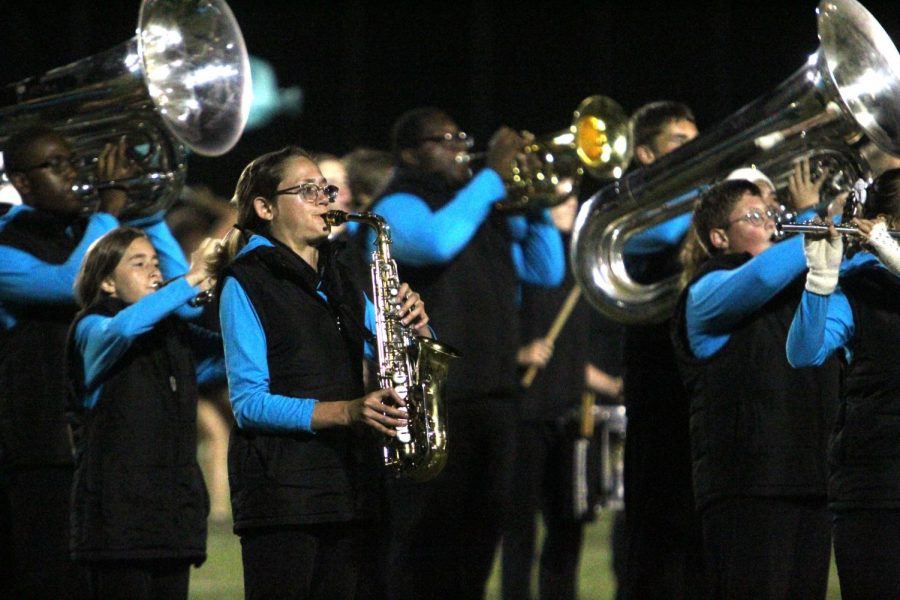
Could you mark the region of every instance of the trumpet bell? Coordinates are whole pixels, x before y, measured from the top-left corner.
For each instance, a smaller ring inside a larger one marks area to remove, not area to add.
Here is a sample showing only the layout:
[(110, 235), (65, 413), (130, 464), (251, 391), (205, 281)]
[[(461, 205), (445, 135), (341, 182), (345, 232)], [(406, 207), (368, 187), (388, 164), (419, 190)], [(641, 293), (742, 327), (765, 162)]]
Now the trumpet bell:
[(584, 99), (574, 112), (570, 126), (566, 129), (540, 138), (525, 147), (523, 155), (511, 164), (511, 174), (507, 179), (507, 198), (496, 205), (499, 210), (519, 210), (552, 206), (561, 203), (571, 192), (571, 187), (560, 191), (559, 184), (564, 178), (571, 178), (577, 183), (586, 171), (596, 178), (606, 180), (621, 177), (631, 158), (632, 148), (629, 120), (623, 109), (613, 100), (605, 96), (595, 95)]

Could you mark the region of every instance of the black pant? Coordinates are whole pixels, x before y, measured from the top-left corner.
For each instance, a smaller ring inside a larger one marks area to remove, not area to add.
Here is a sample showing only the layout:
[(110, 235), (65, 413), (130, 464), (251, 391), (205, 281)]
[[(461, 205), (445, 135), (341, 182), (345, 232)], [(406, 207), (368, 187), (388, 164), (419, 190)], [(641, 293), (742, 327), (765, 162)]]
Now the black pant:
[(565, 500), (572, 497), (573, 480), (572, 455), (575, 441), (573, 433), (555, 422), (524, 422), (519, 424), (518, 439), (511, 500), (503, 533), (502, 574), (503, 598), (507, 600), (528, 599), (536, 532), (535, 519), (539, 510), (545, 526), (546, 534), (540, 556), (539, 587), (540, 598), (573, 599), (577, 596), (577, 570), (582, 543), (583, 520), (575, 517), (572, 503)]
[(448, 461), (443, 471), (432, 481), (421, 483), (393, 479), (389, 486), (391, 537), (387, 585), (389, 598), (419, 600), (451, 598), (461, 600), (482, 598), (500, 536), (501, 520), (509, 490), (515, 439), (515, 406), (513, 402), (494, 399), (474, 399), (448, 406)]
[(628, 407), (624, 462), (625, 490), (624, 546), (626, 553), (624, 577), (620, 582), (621, 597), (637, 599), (693, 600), (707, 598), (710, 584), (703, 553), (703, 539), (700, 518), (694, 506), (687, 407), (679, 404), (677, 398), (660, 393), (652, 405)]
[(73, 470), (71, 465), (8, 468), (0, 472), (0, 598), (75, 598), (84, 596), (86, 584), (81, 569), (69, 559), (69, 526), (70, 500)]
[(879, 598), (900, 598), (900, 510), (885, 510), (868, 509), (852, 511), (837, 511), (833, 517), (833, 528), (835, 555), (842, 596), (844, 600), (865, 600)]
[(780, 498), (761, 498), (753, 497), (722, 500), (704, 509), (702, 513), (705, 551), (714, 577), (714, 597), (723, 599), (820, 600), (826, 597), (831, 545), (830, 518), (823, 499), (809, 501)]
[(246, 600), (263, 599), (304, 599), (339, 600), (353, 598), (356, 592), (361, 546), (359, 529), (354, 522), (260, 529), (241, 532), (241, 539), (245, 594)]
[(188, 596), (190, 570), (190, 563), (182, 560), (148, 560), (146, 561), (104, 561), (88, 563), (90, 586), (90, 598), (94, 600), (186, 600)]

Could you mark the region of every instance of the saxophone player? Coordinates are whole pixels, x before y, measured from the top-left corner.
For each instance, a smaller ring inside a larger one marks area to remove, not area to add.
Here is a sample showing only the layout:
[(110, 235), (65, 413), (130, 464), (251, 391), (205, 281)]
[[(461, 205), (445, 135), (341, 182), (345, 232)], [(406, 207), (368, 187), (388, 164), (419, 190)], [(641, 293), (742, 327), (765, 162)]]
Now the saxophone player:
[[(350, 282), (328, 237), (330, 229), (323, 218), (338, 190), (324, 179), (316, 162), (301, 148), (289, 147), (260, 156), (247, 165), (239, 179), (233, 200), (238, 206), (238, 225), (228, 236), (217, 266), (221, 288), (220, 314), (231, 400), (236, 420), (229, 447), (229, 474), (236, 534), (241, 537), (246, 598), (352, 598), (356, 592), (361, 555), (361, 521), (368, 519), (371, 491), (366, 489), (361, 456), (379, 450), (360, 433), (358, 423), (390, 437), (406, 424), (402, 401), (392, 389), (363, 393), (362, 360), (374, 321), (373, 305)], [(403, 283), (395, 300), (401, 305), (402, 323), (423, 337), (431, 336), (422, 298)]]

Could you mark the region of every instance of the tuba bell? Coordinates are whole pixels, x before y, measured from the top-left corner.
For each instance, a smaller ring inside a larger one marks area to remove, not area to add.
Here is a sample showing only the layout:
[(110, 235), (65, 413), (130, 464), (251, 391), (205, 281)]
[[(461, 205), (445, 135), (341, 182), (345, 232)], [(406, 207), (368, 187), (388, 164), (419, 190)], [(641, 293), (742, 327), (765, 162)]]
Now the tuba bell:
[(671, 314), (679, 290), (677, 273), (658, 281), (637, 283), (628, 271), (624, 257), (625, 246), (633, 235), (654, 225), (689, 212), (699, 194), (737, 167), (755, 165), (761, 169), (786, 170), (798, 157), (825, 154), (837, 161), (826, 168), (839, 170), (846, 182), (869, 177), (871, 168), (864, 157), (866, 148), (873, 145), (887, 154), (900, 155), (900, 64), (900, 54), (885, 31), (865, 8), (854, 0), (822, 0), (816, 11), (820, 46), (808, 62), (771, 93), (750, 103), (712, 129), (650, 165), (634, 171), (598, 191), (578, 212), (570, 248), (574, 275), (594, 307), (612, 319), (626, 323), (646, 323), (663, 320)]
[[(76, 154), (85, 161), (75, 191), (88, 199), (99, 189), (122, 186), (130, 191), (122, 217), (147, 216), (171, 206), (185, 181), (187, 151), (209, 156), (221, 155), (232, 148), (241, 135), (249, 113), (251, 98), (251, 85), (248, 54), (238, 23), (224, 0), (142, 0), (135, 37), (111, 49), (0, 88), (0, 150), (14, 131), (38, 124), (50, 127), (71, 139)], [(136, 162), (140, 175), (123, 181), (94, 181), (96, 158), (105, 145), (124, 136), (127, 140), (129, 157)]]
[[(606, 180), (620, 178), (631, 159), (632, 147), (629, 120), (621, 106), (606, 96), (594, 95), (584, 99), (575, 110), (569, 127), (555, 133), (542, 136), (526, 145), (521, 155), (513, 161), (507, 174), (503, 174), (507, 194), (506, 198), (495, 205), (498, 210), (513, 211), (553, 206), (563, 201), (568, 194), (560, 194), (557, 187), (561, 180), (570, 177), (578, 182), (585, 171), (597, 179)], [(469, 158), (477, 155), (463, 155)]]

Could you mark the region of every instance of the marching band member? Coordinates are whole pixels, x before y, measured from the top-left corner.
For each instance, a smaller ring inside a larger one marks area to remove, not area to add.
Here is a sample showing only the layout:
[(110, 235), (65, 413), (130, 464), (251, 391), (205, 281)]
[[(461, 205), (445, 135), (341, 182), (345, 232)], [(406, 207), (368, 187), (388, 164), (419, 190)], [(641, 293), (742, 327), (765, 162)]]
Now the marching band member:
[(833, 359), (814, 369), (795, 370), (789, 365), (782, 350), (792, 316), (800, 295), (805, 262), (799, 237), (774, 244), (774, 211), (765, 203), (757, 186), (743, 179), (719, 183), (704, 194), (693, 214), (692, 230), (705, 254), (687, 258), (684, 275), (687, 282), (675, 313), (673, 339), (685, 385), (691, 396), (690, 430), (695, 496), (703, 527), (704, 552), (713, 576), (715, 598), (825, 598), (830, 554), (830, 525), (825, 503), (825, 445), (837, 404), (839, 365)]
[[(72, 189), (78, 178), (78, 159), (69, 140), (47, 127), (33, 127), (11, 135), (3, 147), (5, 170), (22, 199), (21, 206), (0, 205), (4, 213), (0, 219), (0, 337), (4, 349), (0, 354), (0, 597), (67, 597), (78, 593), (77, 576), (69, 559), (69, 508), (73, 463), (70, 436), (65, 416), (64, 353), (67, 330), (77, 309), (72, 290), (76, 275), (89, 245), (119, 224), (117, 217), (127, 198), (123, 190), (104, 190), (100, 195), (99, 211), (85, 216), (86, 205)], [(102, 180), (121, 179), (134, 174), (127, 158), (124, 139), (116, 145), (108, 144), (99, 156), (97, 177)]]
[[(74, 393), (70, 399), (76, 463), (72, 496), (72, 557), (88, 566), (89, 598), (187, 599), (190, 567), (204, 562), (209, 501), (197, 459), (197, 380), (224, 375), (218, 337), (210, 331), (192, 344), (193, 330), (171, 314), (192, 320), (203, 310), (187, 303), (212, 284), (207, 264), (216, 248), (210, 239), (194, 255), (190, 271), (160, 289), (164, 274), (184, 273), (185, 267), (160, 258), (154, 245), (178, 253), (177, 243), (163, 223), (151, 234), (128, 226), (105, 234), (89, 248), (76, 281), (76, 295), (82, 309), (73, 323), (68, 343), (67, 378)], [(202, 347), (210, 357), (195, 367), (193, 351)]]
[[(381, 461), (378, 446), (359, 432), (358, 424), (390, 437), (406, 422), (399, 397), (391, 388), (364, 394), (362, 372), (364, 345), (374, 327), (374, 308), (361, 292), (353, 287), (328, 239), (329, 229), (322, 217), (336, 194), (308, 154), (295, 146), (261, 155), (246, 166), (235, 188), (239, 230), (232, 231), (219, 265), (221, 292), (220, 316), (231, 400), (236, 421), (229, 449), (229, 470), (235, 531), (241, 538), (246, 598), (354, 598), (362, 555), (360, 520), (371, 518), (366, 469)], [(402, 321), (420, 335), (431, 337), (427, 315), (419, 295), (402, 284), (397, 299), (405, 316)]]
[(834, 547), (842, 597), (848, 599), (896, 597), (900, 588), (900, 538), (895, 534), (900, 526), (900, 405), (900, 372), (895, 353), (900, 339), (900, 279), (884, 268), (897, 258), (897, 244), (887, 235), (886, 228), (900, 223), (900, 168), (879, 175), (867, 196), (863, 214), (865, 218), (856, 222), (876, 253), (860, 252), (847, 260), (854, 268), (839, 274), (844, 252), (841, 238), (833, 228), (827, 237), (803, 236), (809, 270), (802, 299), (791, 324), (786, 346), (788, 360), (796, 367), (820, 365), (839, 353), (847, 364), (838, 418), (830, 439), (828, 499), (833, 518)]

